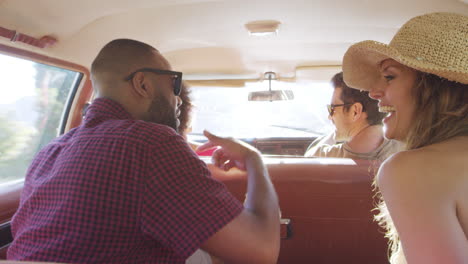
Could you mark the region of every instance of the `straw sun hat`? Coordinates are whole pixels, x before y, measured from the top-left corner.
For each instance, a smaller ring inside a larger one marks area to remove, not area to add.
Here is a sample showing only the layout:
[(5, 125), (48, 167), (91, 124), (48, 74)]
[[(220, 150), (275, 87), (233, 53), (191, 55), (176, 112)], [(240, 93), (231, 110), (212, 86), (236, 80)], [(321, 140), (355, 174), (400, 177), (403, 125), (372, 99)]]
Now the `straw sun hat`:
[(343, 66), (344, 81), (351, 87), (364, 90), (370, 90), (380, 78), (380, 64), (383, 60), (391, 58), (402, 64), (422, 72), (431, 73), (452, 81), (468, 84), (468, 16), (451, 13), (432, 13), (413, 18), (403, 25), (388, 45), (374, 41), (362, 41), (351, 46), (344, 55)]

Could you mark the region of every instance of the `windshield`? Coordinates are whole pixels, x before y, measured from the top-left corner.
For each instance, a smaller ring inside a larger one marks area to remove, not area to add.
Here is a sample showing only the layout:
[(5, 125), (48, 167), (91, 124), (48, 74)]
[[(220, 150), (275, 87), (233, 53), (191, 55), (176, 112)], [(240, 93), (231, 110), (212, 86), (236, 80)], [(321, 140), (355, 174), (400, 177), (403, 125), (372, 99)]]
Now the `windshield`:
[(268, 84), (264, 82), (258, 83), (248, 83), (243, 87), (228, 88), (218, 87), (191, 87), (191, 97), (195, 105), (193, 113), (191, 138), (196, 140), (196, 136), (201, 134), (206, 129), (222, 136), (231, 136), (237, 138), (256, 138), (279, 137), (291, 138), (304, 137), (316, 137), (332, 131), (332, 125), (329, 120), (326, 106), (329, 102), (333, 91), (332, 85), (328, 83), (298, 83), (276, 82), (272, 83), (272, 90), (284, 89), (294, 91), (294, 99), (286, 101), (248, 101), (248, 94), (253, 91), (268, 90)]

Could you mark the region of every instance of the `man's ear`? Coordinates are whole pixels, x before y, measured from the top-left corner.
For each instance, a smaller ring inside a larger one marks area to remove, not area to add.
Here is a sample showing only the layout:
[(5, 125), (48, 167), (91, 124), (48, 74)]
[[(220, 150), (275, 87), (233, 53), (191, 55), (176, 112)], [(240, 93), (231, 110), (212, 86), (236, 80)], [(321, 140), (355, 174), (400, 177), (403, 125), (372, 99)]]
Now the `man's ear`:
[(149, 98), (151, 97), (150, 92), (148, 89), (148, 84), (146, 83), (147, 81), (144, 74), (141, 72), (137, 72), (131, 80), (132, 86), (133, 91), (140, 97)]
[(357, 102), (352, 105), (351, 110), (353, 114), (353, 121), (356, 121), (360, 119), (363, 113), (363, 105), (361, 103)]

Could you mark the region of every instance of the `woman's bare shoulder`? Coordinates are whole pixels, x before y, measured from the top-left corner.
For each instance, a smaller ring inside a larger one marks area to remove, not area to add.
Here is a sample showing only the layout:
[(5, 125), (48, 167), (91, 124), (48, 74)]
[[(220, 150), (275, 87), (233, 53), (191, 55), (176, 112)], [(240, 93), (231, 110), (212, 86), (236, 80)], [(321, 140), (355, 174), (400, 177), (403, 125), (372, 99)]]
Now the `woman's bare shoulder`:
[[(468, 186), (468, 137), (461, 137), (445, 142), (443, 142), (418, 149), (400, 152), (393, 155), (382, 164), (377, 177), (378, 186), (382, 189), (391, 189), (392, 191), (402, 191), (406, 190), (416, 196), (418, 190), (426, 193), (430, 190), (436, 190), (440, 192), (448, 191), (453, 192), (455, 188)], [(398, 188), (396, 190), (392, 187)]]
[(419, 175), (420, 171), (424, 169), (422, 166), (424, 157), (418, 153), (414, 151), (402, 151), (393, 155), (382, 163), (377, 176), (377, 182), (380, 188), (390, 185), (403, 183), (407, 181), (411, 181), (411, 178), (415, 177), (415, 173)]

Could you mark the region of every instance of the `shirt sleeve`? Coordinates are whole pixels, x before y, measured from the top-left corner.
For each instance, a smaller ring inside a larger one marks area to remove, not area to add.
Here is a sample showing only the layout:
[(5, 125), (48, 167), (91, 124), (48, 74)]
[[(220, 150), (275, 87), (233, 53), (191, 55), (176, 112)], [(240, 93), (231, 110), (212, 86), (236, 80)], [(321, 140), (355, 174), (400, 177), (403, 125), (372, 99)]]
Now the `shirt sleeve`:
[(320, 157), (320, 156), (316, 154), (320, 153), (324, 146), (329, 146), (337, 144), (334, 139), (335, 135), (334, 131), (332, 133), (318, 137), (309, 145), (306, 151), (304, 156), (307, 157), (317, 156)]
[(328, 145), (326, 144), (318, 146), (312, 151), (307, 153), (307, 156), (324, 157), (328, 157), (341, 158), (345, 157), (345, 154), (343, 150), (343, 146), (340, 142), (340, 144)]
[(213, 178), (205, 163), (198, 158), (181, 136), (171, 135), (164, 139), (162, 143), (154, 147), (150, 159), (149, 172), (144, 182), (142, 197), (141, 212), (140, 210), (143, 231), (160, 243), (183, 257), (188, 257), (205, 241), (220, 229), (240, 214), (243, 208), (242, 204), (230, 194), (224, 184)]

